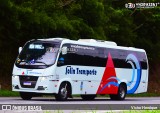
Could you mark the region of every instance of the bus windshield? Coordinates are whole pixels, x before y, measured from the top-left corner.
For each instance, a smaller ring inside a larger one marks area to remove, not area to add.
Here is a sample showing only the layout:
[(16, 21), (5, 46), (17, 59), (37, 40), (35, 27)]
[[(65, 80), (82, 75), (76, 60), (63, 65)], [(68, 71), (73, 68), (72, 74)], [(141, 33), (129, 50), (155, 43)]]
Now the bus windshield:
[(17, 67), (21, 68), (25, 68), (34, 69), (32, 68), (39, 69), (46, 68), (54, 64), (55, 63), (58, 52), (60, 46), (60, 42), (54, 41), (49, 41), (33, 40), (35, 41), (31, 41), (27, 43), (26, 43), (17, 59), (15, 63)]

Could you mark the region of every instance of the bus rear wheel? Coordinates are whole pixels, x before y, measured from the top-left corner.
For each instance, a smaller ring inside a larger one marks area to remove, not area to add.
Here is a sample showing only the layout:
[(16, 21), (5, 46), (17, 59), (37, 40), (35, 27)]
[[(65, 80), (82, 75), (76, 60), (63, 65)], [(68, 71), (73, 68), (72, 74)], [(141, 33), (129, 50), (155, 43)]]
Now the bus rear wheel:
[(33, 98), (32, 93), (26, 92), (25, 92), (20, 92), (20, 97), (24, 100), (31, 100), (32, 96)]
[(127, 90), (125, 85), (124, 84), (120, 84), (118, 90), (118, 94), (110, 94), (111, 101), (112, 100), (124, 100), (126, 96), (126, 92)]
[(60, 86), (58, 94), (55, 95), (56, 100), (60, 101), (64, 101), (67, 100), (68, 97), (70, 92), (69, 93), (70, 89), (68, 88), (70, 88), (67, 83), (62, 83)]
[(95, 99), (96, 95), (92, 94), (94, 95), (81, 95), (81, 98), (84, 100), (91, 100)]

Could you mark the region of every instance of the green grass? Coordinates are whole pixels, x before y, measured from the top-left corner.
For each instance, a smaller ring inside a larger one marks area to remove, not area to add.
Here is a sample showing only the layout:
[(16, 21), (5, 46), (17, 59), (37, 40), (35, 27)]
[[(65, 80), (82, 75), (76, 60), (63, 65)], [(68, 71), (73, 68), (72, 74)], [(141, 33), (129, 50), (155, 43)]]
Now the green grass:
[[(160, 94), (152, 93), (142, 93), (138, 94), (128, 94), (125, 96), (130, 97), (155, 97), (160, 96)], [(109, 95), (103, 95), (105, 96), (99, 95), (96, 97), (109, 97)]]
[[(126, 110), (122, 111), (124, 110), (120, 111), (113, 111), (115, 110), (108, 111), (108, 110), (105, 112), (102, 113), (160, 113), (160, 110)], [(87, 110), (89, 111), (84, 112), (84, 110), (81, 111), (81, 110), (77, 111), (73, 111), (70, 113), (98, 113), (100, 112), (95, 110), (95, 111), (90, 110), (92, 111)], [(66, 112), (62, 110), (58, 111), (60, 110), (57, 110), (53, 111), (45, 111), (42, 113), (64, 113)], [(104, 110), (103, 109), (103, 111), (104, 111)]]
[[(12, 91), (8, 90), (0, 90), (0, 97), (18, 97), (19, 95), (19, 93), (17, 92)], [(152, 93), (142, 93), (140, 94), (128, 94), (127, 97), (155, 97), (160, 96), (160, 94)], [(109, 95), (103, 95), (105, 96), (99, 95), (96, 97), (109, 97)], [(80, 95), (73, 95), (73, 97), (80, 97)], [(48, 96), (49, 96), (49, 95), (48, 94)]]
[(127, 94), (127, 97), (155, 97), (160, 96), (160, 94), (152, 93), (141, 93), (139, 94)]
[(19, 93), (17, 92), (15, 92), (7, 90), (0, 90), (0, 97), (15, 97), (19, 96)]
[[(129, 110), (121, 112), (124, 113), (160, 113), (160, 110), (133, 110), (127, 111)], [(113, 113), (114, 113), (114, 112), (113, 111)]]

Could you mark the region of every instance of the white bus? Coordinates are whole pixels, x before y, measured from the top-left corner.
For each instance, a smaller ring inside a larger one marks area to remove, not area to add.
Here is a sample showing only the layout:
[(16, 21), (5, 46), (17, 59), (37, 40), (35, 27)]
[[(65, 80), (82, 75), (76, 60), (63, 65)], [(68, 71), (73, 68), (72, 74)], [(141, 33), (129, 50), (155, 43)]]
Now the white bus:
[(131, 94), (142, 93), (147, 91), (148, 83), (148, 63), (147, 56), (145, 50), (131, 47), (125, 47), (119, 46), (114, 42), (90, 39), (86, 39), (72, 40), (60, 38), (50, 38), (48, 39), (37, 39), (28, 41), (24, 46), (19, 48), (19, 54), (15, 62), (12, 75), (12, 90), (19, 92), (22, 99), (26, 100), (30, 100), (32, 97), (45, 94), (50, 94), (55, 95), (56, 100), (67, 100), (67, 98), (72, 98), (72, 95), (79, 95), (85, 100), (90, 100), (94, 99), (98, 95), (102, 95), (109, 94), (112, 100), (124, 100), (127, 94)]

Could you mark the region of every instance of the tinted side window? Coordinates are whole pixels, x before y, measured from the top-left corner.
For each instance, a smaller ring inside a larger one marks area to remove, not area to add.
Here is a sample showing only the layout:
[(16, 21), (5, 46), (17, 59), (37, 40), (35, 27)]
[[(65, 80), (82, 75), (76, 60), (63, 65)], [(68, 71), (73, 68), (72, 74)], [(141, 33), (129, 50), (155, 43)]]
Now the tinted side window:
[(144, 53), (143, 52), (139, 52), (124, 50), (109, 48), (104, 48), (88, 46), (72, 44), (64, 44), (63, 47), (67, 47), (67, 54), (60, 54), (59, 59), (57, 66), (70, 65), (75, 65), (88, 66), (105, 67), (107, 62), (109, 53), (110, 53), (111, 56), (114, 64), (115, 69), (116, 68), (132, 68), (132, 67), (128, 62), (127, 64), (126, 59), (129, 53), (130, 54), (135, 54), (138, 60), (139, 61), (142, 68), (142, 69), (146, 69), (147, 67), (147, 61)]
[(63, 48), (65, 45), (65, 47), (69, 48), (67, 50), (67, 54), (64, 54), (64, 56), (61, 52), (59, 59), (59, 60), (61, 59), (64, 61), (60, 62), (62, 63), (58, 62), (58, 66), (67, 65), (75, 65), (92, 66), (96, 66), (105, 67), (106, 63), (106, 59), (104, 53), (104, 48), (99, 48), (88, 46), (78, 45), (70, 44), (67, 44), (63, 45)]

